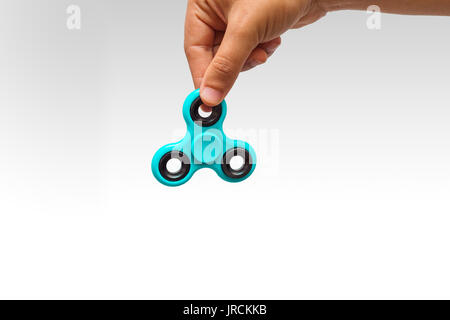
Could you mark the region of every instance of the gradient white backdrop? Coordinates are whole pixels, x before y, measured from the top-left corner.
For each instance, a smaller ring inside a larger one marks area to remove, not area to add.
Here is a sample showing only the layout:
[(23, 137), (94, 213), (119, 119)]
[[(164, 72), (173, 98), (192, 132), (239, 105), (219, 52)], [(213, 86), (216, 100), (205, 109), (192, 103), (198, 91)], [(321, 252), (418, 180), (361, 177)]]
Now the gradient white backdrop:
[[(172, 190), (158, 184), (151, 174), (150, 163), (155, 150), (183, 135), (182, 101), (193, 88), (183, 50), (184, 1), (104, 0), (2, 0), (0, 7), (0, 298), (183, 298), (287, 299), (341, 298), (450, 298), (450, 162), (449, 43), (450, 18), (382, 15), (382, 30), (367, 30), (365, 12), (334, 12), (312, 26), (285, 34), (282, 46), (267, 65), (242, 75), (227, 100), (230, 107), (224, 128), (254, 143), (261, 163), (251, 178), (240, 185), (224, 183), (211, 171), (199, 172), (187, 185)], [(81, 7), (81, 31), (68, 31), (66, 8), (73, 3)], [(267, 139), (237, 134), (248, 131), (277, 133)]]

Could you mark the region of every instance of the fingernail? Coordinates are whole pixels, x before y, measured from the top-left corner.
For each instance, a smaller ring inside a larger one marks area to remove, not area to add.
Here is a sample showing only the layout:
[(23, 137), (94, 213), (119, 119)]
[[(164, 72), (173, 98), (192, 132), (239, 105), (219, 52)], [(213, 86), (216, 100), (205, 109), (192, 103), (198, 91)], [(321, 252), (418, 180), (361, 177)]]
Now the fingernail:
[(219, 91), (215, 89), (207, 87), (206, 87), (202, 90), (201, 95), (203, 102), (209, 105), (213, 106), (217, 105), (221, 103), (223, 98), (223, 94)]
[(203, 104), (202, 103), (201, 108), (204, 112), (210, 112), (212, 111), (212, 107), (207, 106)]
[(245, 65), (244, 64), (243, 71), (247, 71), (254, 68), (259, 65), (262, 64), (262, 63), (256, 60), (252, 60), (248, 61)]
[(266, 52), (268, 55), (272, 55), (280, 45), (271, 45), (273, 46), (269, 46), (266, 48)]
[(256, 60), (251, 60), (250, 63), (250, 67), (252, 68), (257, 66), (263, 64), (263, 62)]

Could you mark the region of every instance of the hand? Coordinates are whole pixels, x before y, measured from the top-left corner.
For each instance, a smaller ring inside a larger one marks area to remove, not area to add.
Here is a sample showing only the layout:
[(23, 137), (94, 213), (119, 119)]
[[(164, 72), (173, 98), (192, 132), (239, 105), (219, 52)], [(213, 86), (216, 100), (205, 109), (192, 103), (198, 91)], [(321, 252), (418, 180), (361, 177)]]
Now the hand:
[(188, 0), (185, 30), (185, 49), (195, 87), (200, 89), (201, 98), (205, 105), (212, 106), (220, 104), (231, 89), (241, 71), (246, 71), (266, 62), (281, 43), (280, 35), (292, 28), (299, 28), (314, 22), (325, 15), (326, 11), (318, 4), (318, 0)]

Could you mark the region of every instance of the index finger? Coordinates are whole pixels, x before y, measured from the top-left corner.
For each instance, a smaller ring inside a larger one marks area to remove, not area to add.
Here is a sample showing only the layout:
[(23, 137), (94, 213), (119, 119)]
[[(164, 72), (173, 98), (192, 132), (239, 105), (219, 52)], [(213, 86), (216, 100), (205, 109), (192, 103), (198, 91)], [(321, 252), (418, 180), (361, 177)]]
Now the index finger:
[(213, 58), (213, 50), (215, 35), (215, 31), (208, 25), (199, 18), (195, 11), (196, 10), (195, 5), (192, 1), (189, 1), (187, 10), (185, 26), (185, 42), (184, 44), (186, 56), (188, 61), (194, 84), (196, 90), (200, 87), (202, 80), (207, 69)]

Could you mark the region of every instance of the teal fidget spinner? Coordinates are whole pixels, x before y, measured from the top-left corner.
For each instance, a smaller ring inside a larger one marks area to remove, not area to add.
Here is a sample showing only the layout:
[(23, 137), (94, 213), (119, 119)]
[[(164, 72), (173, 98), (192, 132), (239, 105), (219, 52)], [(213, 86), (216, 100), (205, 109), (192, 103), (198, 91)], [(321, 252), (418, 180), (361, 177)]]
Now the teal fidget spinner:
[[(197, 170), (204, 168), (211, 168), (223, 179), (230, 182), (239, 182), (244, 180), (252, 174), (256, 165), (256, 155), (252, 147), (246, 142), (230, 139), (224, 134), (222, 125), (226, 116), (227, 106), (225, 101), (213, 108), (211, 114), (204, 117), (198, 112), (202, 103), (198, 89), (189, 95), (183, 104), (183, 116), (187, 125), (187, 132), (185, 137), (179, 142), (167, 145), (159, 149), (154, 156), (152, 162), (152, 172), (158, 181), (168, 186), (178, 186), (187, 182)], [(174, 159), (179, 162), (179, 168), (174, 171), (168, 167), (169, 162)], [(241, 158), (242, 165), (236, 168), (232, 166), (232, 160), (236, 157)]]

